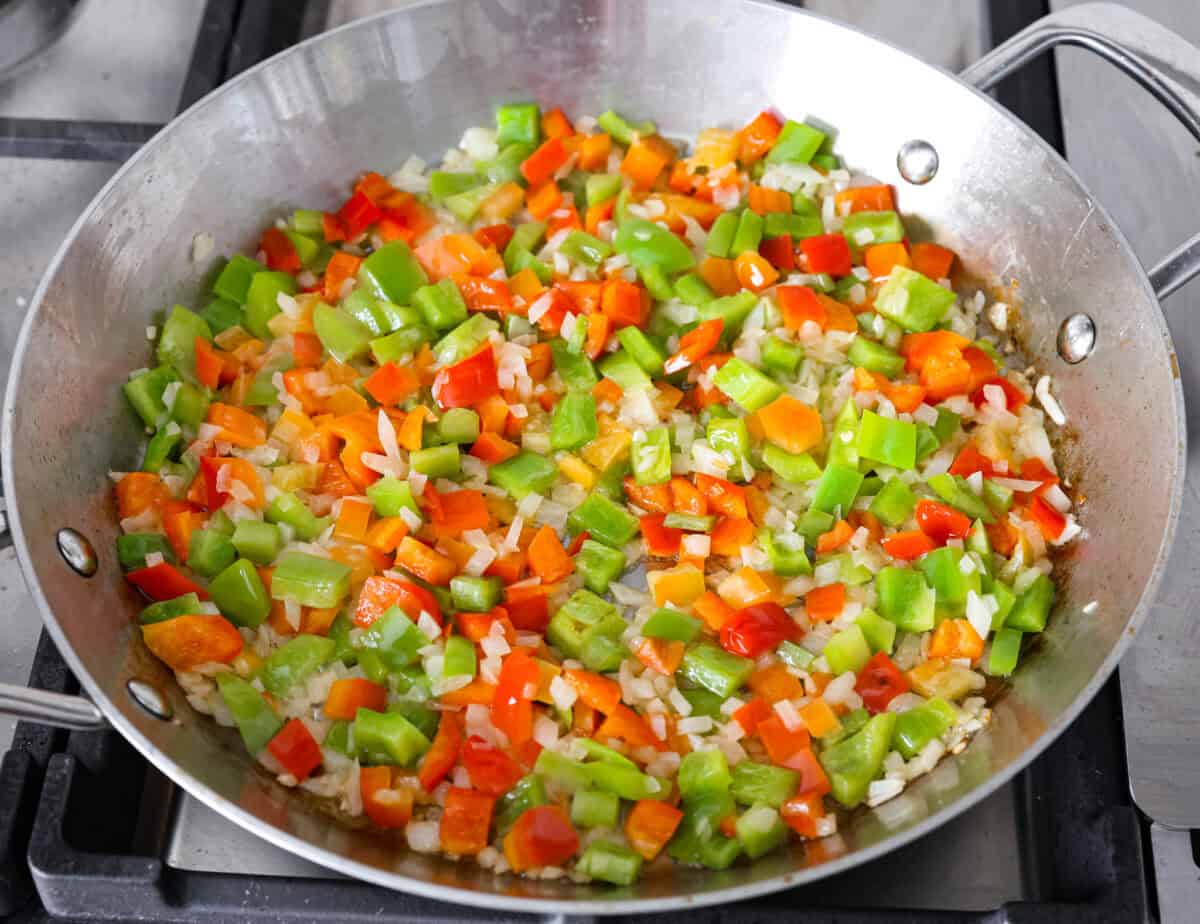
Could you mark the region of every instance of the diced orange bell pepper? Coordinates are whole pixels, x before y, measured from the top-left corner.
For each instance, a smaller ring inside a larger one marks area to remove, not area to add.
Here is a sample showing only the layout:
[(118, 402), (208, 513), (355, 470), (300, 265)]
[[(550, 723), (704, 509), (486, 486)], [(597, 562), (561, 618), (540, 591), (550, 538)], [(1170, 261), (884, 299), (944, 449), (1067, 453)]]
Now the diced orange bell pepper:
[(683, 811), (665, 802), (649, 799), (636, 802), (626, 818), (624, 829), (627, 838), (633, 849), (648, 861), (654, 860), (673, 836), (683, 818)]
[(753, 416), (762, 428), (765, 438), (789, 453), (800, 454), (808, 451), (820, 443), (824, 435), (823, 419), (816, 410), (790, 395), (785, 394), (755, 412)]
[(363, 678), (342, 678), (332, 684), (324, 706), (324, 714), (331, 719), (341, 719), (352, 720), (360, 707), (380, 712), (386, 707), (387, 688)]
[(812, 622), (822, 622), (831, 621), (839, 615), (845, 607), (846, 597), (845, 585), (841, 583), (835, 583), (811, 589), (805, 597), (806, 613)]
[(964, 618), (958, 619), (946, 619), (939, 623), (930, 641), (929, 654), (931, 658), (949, 659), (966, 658), (972, 660), (979, 658), (983, 652), (984, 642), (969, 621)]
[(530, 569), (546, 583), (554, 583), (568, 576), (575, 570), (574, 560), (566, 554), (555, 531), (551, 526), (543, 525), (534, 538), (528, 550), (528, 562)]
[(404, 828), (411, 820), (415, 794), (410, 787), (397, 785), (396, 768), (385, 765), (360, 768), (359, 786), (364, 811), (370, 820), (380, 828), (395, 829)]
[(244, 642), (238, 629), (220, 615), (189, 614), (142, 626), (143, 639), (148, 648), (161, 660), (175, 671), (189, 670), (201, 664), (212, 662), (229, 663), (243, 650)]

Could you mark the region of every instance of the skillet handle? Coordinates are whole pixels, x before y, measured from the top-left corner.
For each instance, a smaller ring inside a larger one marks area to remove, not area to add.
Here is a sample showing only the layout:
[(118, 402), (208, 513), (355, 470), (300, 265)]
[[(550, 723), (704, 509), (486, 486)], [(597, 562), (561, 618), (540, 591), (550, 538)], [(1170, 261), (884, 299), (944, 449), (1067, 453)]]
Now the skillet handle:
[(100, 709), (89, 700), (81, 696), (66, 695), (12, 684), (0, 684), (0, 714), (54, 727), (84, 731), (108, 729), (108, 723)]
[[(1112, 3), (1098, 2), (1077, 5), (1045, 16), (983, 56), (958, 76), (985, 93), (1015, 70), (1042, 53), (1059, 45), (1072, 45), (1087, 49), (1109, 61), (1144, 87), (1168, 108), (1196, 139), (1200, 142), (1200, 49), (1162, 25), (1130, 9)], [(1200, 232), (1175, 249), (1147, 273), (1156, 294), (1162, 300), (1200, 273)]]

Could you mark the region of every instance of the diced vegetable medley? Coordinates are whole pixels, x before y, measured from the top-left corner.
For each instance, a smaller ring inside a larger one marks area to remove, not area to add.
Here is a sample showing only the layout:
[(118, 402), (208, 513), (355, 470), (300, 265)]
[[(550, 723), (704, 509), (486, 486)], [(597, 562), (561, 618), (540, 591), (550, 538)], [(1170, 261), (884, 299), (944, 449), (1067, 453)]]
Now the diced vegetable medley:
[(845, 168), (822, 130), (763, 111), (740, 130), (704, 129), (689, 149), (613, 112), (571, 123), (563, 111), (524, 104), (499, 107), (495, 128), (470, 128), (435, 170), (413, 157), (389, 177), (366, 172), (336, 212), (300, 209), (267, 225), (253, 256), (231, 255), (200, 305), (170, 308), (155, 338), (156, 364), (131, 376), (123, 391), (150, 435), (140, 472), (114, 473), (121, 523), (118, 552), (127, 579), (149, 599), (139, 618), (146, 646), (175, 671), (194, 708), (237, 730), (248, 750), (282, 782), (333, 800), (420, 851), (472, 857), (493, 871), (631, 884), (652, 861), (723, 868), (837, 830), (839, 811), (886, 802), (986, 724), (985, 679), (1015, 671), (1025, 637), (1043, 631), (1055, 597), (1049, 550), (1080, 533), (1058, 475), (1044, 418), (1063, 419), (1047, 386), (1008, 366), (1007, 306), (953, 288), (955, 253), (909, 237), (892, 189)]

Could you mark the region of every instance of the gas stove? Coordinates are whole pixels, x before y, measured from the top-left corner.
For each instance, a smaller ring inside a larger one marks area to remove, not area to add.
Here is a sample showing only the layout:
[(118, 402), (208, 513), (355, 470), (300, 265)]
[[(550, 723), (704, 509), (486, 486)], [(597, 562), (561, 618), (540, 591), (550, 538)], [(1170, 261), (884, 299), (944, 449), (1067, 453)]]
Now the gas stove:
[[(841, 876), (751, 902), (657, 916), (668, 920), (816, 922), (968, 921), (991, 922), (1195, 920), (1200, 903), (1200, 841), (1193, 832), (1157, 824), (1139, 810), (1164, 800), (1152, 759), (1168, 736), (1153, 707), (1161, 695), (1146, 667), (1171, 640), (1152, 623), (1136, 654), (1138, 668), (1110, 681), (1069, 730), (1031, 767), (979, 805), (920, 840)], [(0, 744), (12, 740), (0, 766), (0, 916), (15, 921), (385, 921), (533, 920), (408, 896), (336, 876), (245, 833), (172, 785), (114, 732), (63, 732), (0, 720)], [(115, 168), (175, 113), (256, 62), (324, 28), (403, 3), (380, 0), (109, 0), (82, 5), (75, 23), (55, 46), (0, 84), (0, 241), (8, 258), (0, 286), (0, 367), (7, 368), (24, 309), (40, 273), (75, 218)], [(1092, 138), (1098, 124), (1128, 145), (1129, 164), (1154, 155), (1182, 181), (1194, 156), (1181, 132), (1163, 131), (1176, 142), (1150, 156), (1137, 147), (1137, 132), (1159, 131), (1132, 94), (1108, 93), (1110, 79), (1074, 57), (1061, 74), (1047, 58), (1008, 79), (998, 99), (1074, 161), (1135, 241), (1164, 248), (1193, 230), (1194, 210), (1166, 204), (1148, 216), (1146, 203), (1111, 181)], [(957, 70), (1049, 9), (1048, 0), (924, 0), (919, 6), (876, 0), (810, 0), (806, 7), (854, 23), (951, 70)], [(60, 692), (76, 692), (79, 686), (41, 628), (10, 549), (0, 548), (0, 603), (11, 615), (0, 655), (0, 679)], [(1166, 0), (1132, 3), (1200, 42), (1200, 12), (1169, 10)], [(1200, 325), (1177, 311), (1173, 325), (1188, 385), (1187, 347), (1200, 340)], [(1160, 610), (1186, 612), (1188, 580), (1168, 578)], [(1183, 527), (1176, 563), (1191, 561), (1192, 534)], [(1200, 760), (1190, 760), (1185, 740), (1175, 756), (1195, 774)]]

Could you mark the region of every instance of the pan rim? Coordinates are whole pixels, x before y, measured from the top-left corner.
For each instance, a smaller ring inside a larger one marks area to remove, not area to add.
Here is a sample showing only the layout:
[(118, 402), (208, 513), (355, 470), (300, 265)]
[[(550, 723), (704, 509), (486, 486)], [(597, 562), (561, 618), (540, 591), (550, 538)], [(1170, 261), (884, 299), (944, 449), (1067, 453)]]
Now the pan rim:
[[(179, 123), (281, 60), (355, 29), (367, 29), (388, 18), (405, 16), (412, 9), (463, 2), (459, 0), (420, 0), (401, 9), (385, 11), (320, 33), (261, 62), (209, 93), (178, 115), (115, 172), (75, 221), (39, 281), (17, 339), (3, 406), (0, 470), (9, 491), (7, 501), (9, 525), (23, 576), (49, 634), (90, 698), (98, 705), (114, 729), (175, 784), (244, 829), (293, 854), (350, 877), (430, 899), (491, 909), (538, 913), (608, 915), (675, 910), (681, 905), (699, 907), (744, 900), (819, 881), (876, 859), (932, 831), (981, 802), (1033, 762), (1071, 724), (1109, 678), (1149, 614), (1173, 546), (1184, 490), (1186, 451), (1186, 429), (1183, 388), (1178, 375), (1172, 378), (1171, 398), (1179, 437), (1172, 475), (1172, 489), (1166, 526), (1148, 579), (1120, 637), (1086, 686), (1029, 747), (975, 788), (911, 826), (843, 857), (756, 882), (730, 886), (687, 896), (599, 899), (560, 899), (505, 895), (501, 892), (441, 885), (352, 860), (291, 834), (257, 817), (196, 779), (144, 736), (93, 678), (65, 636), (42, 589), (22, 526), (13, 465), (13, 438), (16, 399), (25, 370), (26, 350), (50, 285), (80, 233), (109, 192)], [(996, 101), (942, 67), (925, 62), (896, 45), (843, 22), (773, 0), (741, 0), (747, 3), (817, 20), (854, 35), (860, 41), (890, 49), (974, 94), (1015, 127), (1088, 197), (1135, 268), (1145, 295), (1158, 309), (1150, 318), (1172, 358), (1176, 351), (1163, 312), (1146, 275), (1122, 231), (1062, 156)]]

